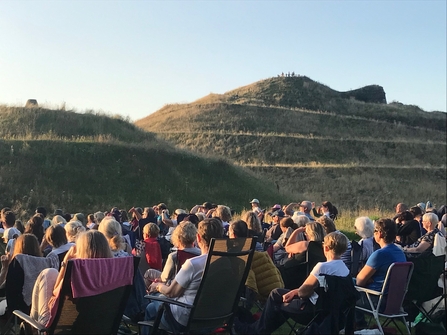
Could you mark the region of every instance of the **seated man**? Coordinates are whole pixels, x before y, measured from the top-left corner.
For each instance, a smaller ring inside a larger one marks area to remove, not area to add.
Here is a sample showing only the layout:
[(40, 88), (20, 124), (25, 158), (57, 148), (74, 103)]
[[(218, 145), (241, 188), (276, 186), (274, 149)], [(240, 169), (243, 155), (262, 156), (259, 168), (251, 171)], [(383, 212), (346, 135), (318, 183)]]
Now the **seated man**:
[[(356, 285), (377, 291), (381, 291), (388, 269), (392, 263), (399, 262), (405, 262), (406, 258), (401, 248), (394, 244), (397, 232), (397, 227), (394, 221), (390, 219), (381, 219), (374, 222), (374, 238), (381, 248), (373, 252), (366, 262), (366, 264), (358, 274), (356, 278)], [(365, 320), (362, 312), (356, 310), (356, 322), (358, 327), (365, 326)], [(356, 305), (367, 307), (369, 308), (370, 306), (365, 294), (362, 294), (360, 299)], [(384, 306), (386, 302), (386, 295), (382, 299), (382, 306)]]
[[(198, 223), (197, 242), (201, 250), (201, 255), (186, 260), (181, 269), (177, 274), (169, 286), (159, 282), (153, 282), (149, 288), (149, 293), (159, 292), (163, 295), (188, 304), (193, 304), (200, 284), (204, 268), (206, 263), (209, 245), (211, 238), (223, 238), (223, 228), (220, 220), (216, 218), (209, 218)], [(171, 305), (171, 313), (175, 320), (167, 320), (164, 313), (161, 322), (163, 326), (175, 333), (182, 331), (187, 324), (190, 310), (176, 305)], [(146, 307), (145, 320), (148, 321), (155, 320), (161, 302), (157, 301), (153, 301)], [(147, 334), (149, 327), (144, 327), (142, 332)]]
[(317, 263), (304, 283), (298, 288), (293, 290), (283, 289), (272, 289), (261, 316), (257, 321), (251, 324), (243, 323), (236, 319), (235, 322), (235, 332), (242, 334), (270, 334), (278, 328), (293, 314), (309, 313), (308, 309), (303, 307), (313, 301), (314, 291), (324, 280), (323, 275), (330, 275), (334, 276), (345, 277), (349, 275), (348, 269), (340, 257), (347, 250), (348, 239), (344, 234), (337, 232), (333, 232), (325, 236), (324, 241), (324, 251), (327, 261)]

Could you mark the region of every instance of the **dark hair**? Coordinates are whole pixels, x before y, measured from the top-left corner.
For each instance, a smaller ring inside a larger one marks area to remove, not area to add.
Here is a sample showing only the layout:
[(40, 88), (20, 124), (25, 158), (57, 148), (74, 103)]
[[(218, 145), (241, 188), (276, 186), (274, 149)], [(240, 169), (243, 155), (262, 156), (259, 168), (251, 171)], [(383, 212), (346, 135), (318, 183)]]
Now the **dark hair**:
[(330, 214), (330, 218), (333, 220), (335, 220), (337, 218), (338, 212), (337, 208), (330, 202), (328, 201), (324, 201), (321, 205), (327, 207)]
[(183, 221), (188, 221), (192, 223), (197, 227), (199, 222), (199, 217), (198, 219), (197, 215), (193, 214), (190, 214), (185, 217), (184, 217), (182, 221), (185, 222)]
[(409, 211), (401, 211), (397, 216), (398, 221), (400, 222), (405, 221), (409, 221), (414, 219), (414, 218), (413, 214)]
[(68, 243), (65, 229), (60, 225), (55, 225), (57, 226), (52, 226), (48, 227), (45, 233), (45, 237), (48, 242), (52, 247), (57, 248)]
[(422, 210), (421, 208), (417, 206), (414, 206), (410, 208), (410, 211), (413, 215), (415, 217), (418, 215), (422, 215)]
[(394, 221), (390, 219), (383, 218), (376, 221), (375, 222), (375, 231), (377, 231), (381, 233), (383, 238), (384, 239), (386, 243), (393, 243), (395, 240), (397, 233), (397, 227)]
[(284, 218), (283, 217), (280, 221), (280, 226), (282, 227), (296, 229), (298, 228), (297, 224), (294, 222), (292, 218), (288, 217)]
[(44, 218), (47, 216), (47, 210), (43, 207), (37, 207), (36, 209), (36, 213), (38, 213), (42, 214)]
[(18, 254), (25, 254), (35, 256), (42, 256), (42, 253), (40, 249), (40, 244), (37, 239), (35, 235), (27, 233), (20, 235), (17, 239), (14, 245), (13, 257)]
[(230, 225), (231, 229), (232, 229), (235, 236), (238, 237), (247, 237), (248, 235), (248, 228), (246, 222), (242, 220), (236, 220), (238, 221), (231, 222)]
[(129, 220), (128, 217), (127, 212), (124, 210), (120, 210), (120, 213), (122, 222), (127, 222)]
[(27, 233), (34, 234), (37, 238), (39, 242), (40, 243), (41, 243), (44, 235), (43, 223), (43, 219), (41, 215), (41, 214), (38, 213), (33, 216), (28, 222), (25, 227), (25, 233)]
[(14, 213), (11, 211), (6, 211), (3, 215), (5, 220), (5, 224), (9, 227), (13, 227), (15, 223), (16, 218)]
[(69, 222), (72, 218), (72, 217), (70, 213), (66, 213), (61, 216), (67, 221), (65, 222)]

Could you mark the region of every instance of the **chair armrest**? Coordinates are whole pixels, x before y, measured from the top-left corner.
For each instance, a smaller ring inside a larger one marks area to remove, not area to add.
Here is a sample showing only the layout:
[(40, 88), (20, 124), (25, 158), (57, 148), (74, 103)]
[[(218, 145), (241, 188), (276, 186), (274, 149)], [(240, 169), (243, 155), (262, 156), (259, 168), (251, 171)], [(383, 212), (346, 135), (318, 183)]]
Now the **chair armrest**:
[(13, 313), (15, 315), (22, 320), (30, 325), (34, 328), (41, 332), (47, 331), (47, 329), (45, 326), (33, 319), (28, 315), (19, 310), (14, 310)]
[(194, 307), (193, 305), (181, 302), (168, 298), (164, 296), (149, 295), (145, 295), (144, 297), (151, 300), (160, 301), (165, 303), (178, 305), (178, 306), (186, 308), (190, 308), (190, 309)]
[(377, 291), (373, 290), (358, 286), (355, 286), (356, 290), (360, 292), (364, 292), (369, 294), (378, 295), (378, 296), (382, 295), (382, 292)]

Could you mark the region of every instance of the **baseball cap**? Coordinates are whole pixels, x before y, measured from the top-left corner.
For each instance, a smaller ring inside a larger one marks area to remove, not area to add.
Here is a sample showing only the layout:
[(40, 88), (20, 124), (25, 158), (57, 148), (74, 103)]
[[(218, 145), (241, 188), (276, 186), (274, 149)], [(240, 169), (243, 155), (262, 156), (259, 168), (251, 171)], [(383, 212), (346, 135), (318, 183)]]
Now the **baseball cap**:
[(259, 204), (260, 203), (258, 199), (254, 198), (254, 199), (249, 202), (251, 203), (255, 203)]
[(273, 217), (277, 216), (280, 217), (285, 217), (285, 213), (281, 210), (278, 210), (274, 212), (270, 215)]
[(279, 210), (281, 210), (281, 205), (279, 204), (275, 204), (272, 208), (272, 212)]

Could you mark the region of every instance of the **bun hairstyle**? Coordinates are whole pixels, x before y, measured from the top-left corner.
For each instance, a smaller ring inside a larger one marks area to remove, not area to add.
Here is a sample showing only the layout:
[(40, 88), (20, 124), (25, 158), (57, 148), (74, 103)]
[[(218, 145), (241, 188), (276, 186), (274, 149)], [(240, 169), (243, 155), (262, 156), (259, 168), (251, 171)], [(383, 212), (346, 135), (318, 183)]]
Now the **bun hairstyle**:
[(86, 230), (82, 223), (80, 221), (72, 220), (67, 223), (64, 227), (66, 232), (68, 242), (75, 242), (77, 238), (80, 233), (85, 231)]
[(122, 235), (122, 229), (120, 224), (112, 216), (108, 216), (102, 220), (97, 230), (104, 235), (108, 241), (111, 251), (125, 250), (125, 241)]

